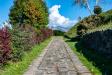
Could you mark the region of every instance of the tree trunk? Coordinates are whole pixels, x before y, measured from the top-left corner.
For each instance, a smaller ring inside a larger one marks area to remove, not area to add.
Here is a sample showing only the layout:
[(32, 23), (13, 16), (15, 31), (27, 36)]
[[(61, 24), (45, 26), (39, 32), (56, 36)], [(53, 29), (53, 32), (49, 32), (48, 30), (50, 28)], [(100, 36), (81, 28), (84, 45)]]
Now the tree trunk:
[(93, 14), (90, 8), (89, 4), (87, 0), (85, 0), (85, 3), (88, 10), (91, 15)]
[(100, 0), (96, 0), (96, 7), (98, 5), (99, 1)]

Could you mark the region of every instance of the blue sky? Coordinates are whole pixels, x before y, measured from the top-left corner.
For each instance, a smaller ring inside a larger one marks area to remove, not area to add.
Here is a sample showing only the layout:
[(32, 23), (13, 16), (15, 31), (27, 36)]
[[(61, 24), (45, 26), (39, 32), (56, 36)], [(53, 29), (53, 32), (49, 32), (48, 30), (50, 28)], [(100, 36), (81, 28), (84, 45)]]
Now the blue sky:
[[(60, 14), (71, 19), (72, 20), (77, 19), (79, 16), (84, 17), (90, 15), (88, 11), (84, 8), (82, 8), (76, 5), (73, 5), (73, 0), (46, 0), (46, 1), (48, 8), (50, 8), (55, 5), (61, 5), (61, 8), (59, 10)], [(103, 11), (108, 11), (106, 10), (112, 9), (112, 0), (100, 0), (102, 1), (98, 4), (103, 8)], [(94, 3), (95, 0), (88, 0), (92, 2), (90, 4), (92, 11), (95, 4), (95, 1)]]
[(5, 20), (9, 20), (8, 19), (9, 10), (13, 3), (13, 0), (0, 0), (0, 26), (1, 24), (1, 23), (5, 21)]
[[(48, 8), (49, 8), (49, 10), (52, 8), (53, 11), (55, 11), (54, 13), (57, 13), (58, 17), (52, 17), (53, 13), (51, 11), (49, 11), (51, 15), (51, 20), (53, 18), (57, 18), (58, 19), (59, 18), (65, 20), (60, 22), (62, 23), (60, 24), (65, 23), (64, 21), (68, 21), (65, 26), (69, 25), (70, 24), (75, 23), (79, 16), (84, 17), (89, 15), (89, 12), (84, 8), (80, 8), (79, 6), (73, 5), (73, 0), (45, 0)], [(8, 20), (8, 16), (10, 7), (13, 5), (13, 0), (0, 0), (0, 26), (1, 24), (2, 23), (7, 20)], [(100, 4), (99, 4), (103, 9), (103, 11), (108, 11), (106, 10), (112, 9), (112, 0), (100, 0), (104, 2), (100, 2)], [(90, 4), (92, 11), (95, 3), (94, 0), (90, 0), (91, 2), (91, 4)], [(51, 24), (60, 25), (57, 23), (51, 22)], [(53, 10), (54, 8), (53, 7), (57, 8), (55, 10)], [(57, 4), (57, 7), (56, 6)]]
[[(66, 31), (68, 30), (78, 22), (78, 18), (80, 17), (83, 18), (90, 15), (90, 14), (86, 8), (84, 7), (81, 8), (80, 6), (76, 5), (74, 5), (74, 0), (45, 0), (48, 8), (49, 8), (49, 14), (50, 12), (49, 19), (50, 23), (49, 21), (49, 27), (53, 29), (56, 29)], [(102, 7), (103, 11), (108, 11), (106, 10), (112, 9), (112, 0), (107, 0), (109, 1), (105, 0), (100, 0), (99, 5)], [(94, 1), (96, 0), (88, 0), (90, 5), (91, 10), (93, 10), (94, 7), (96, 2)]]

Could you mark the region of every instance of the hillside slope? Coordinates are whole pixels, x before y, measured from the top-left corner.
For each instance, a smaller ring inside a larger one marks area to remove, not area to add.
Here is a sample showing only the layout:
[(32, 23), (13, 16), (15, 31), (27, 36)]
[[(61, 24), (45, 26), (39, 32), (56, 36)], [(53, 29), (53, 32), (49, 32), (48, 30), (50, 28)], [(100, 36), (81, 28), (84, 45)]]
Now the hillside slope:
[[(102, 74), (103, 75), (112, 75), (112, 10), (109, 10), (109, 11), (101, 13), (102, 14), (97, 15), (93, 15), (85, 18), (78, 23), (65, 34), (67, 36), (73, 39), (71, 40), (70, 38), (70, 41), (74, 42), (75, 43), (76, 43), (74, 47), (75, 48), (76, 48), (78, 52), (82, 54), (85, 58), (87, 58), (88, 61), (92, 62), (92, 66), (93, 64)], [(79, 39), (75, 38), (76, 36), (80, 37)], [(95, 75), (97, 75), (96, 73)]]
[[(65, 35), (69, 36), (70, 37), (74, 37), (77, 35), (75, 34), (82, 35), (86, 33), (89, 32), (89, 29), (91, 33), (92, 30), (96, 30), (96, 31), (100, 29), (101, 31), (103, 28), (107, 29), (111, 27), (110, 21), (111, 23), (112, 19), (112, 10), (108, 10), (110, 11), (104, 12), (98, 15), (94, 15), (87, 17), (86, 17), (80, 21), (80, 22), (75, 25), (73, 25), (75, 26), (71, 28)], [(100, 28), (101, 26), (101, 30)]]

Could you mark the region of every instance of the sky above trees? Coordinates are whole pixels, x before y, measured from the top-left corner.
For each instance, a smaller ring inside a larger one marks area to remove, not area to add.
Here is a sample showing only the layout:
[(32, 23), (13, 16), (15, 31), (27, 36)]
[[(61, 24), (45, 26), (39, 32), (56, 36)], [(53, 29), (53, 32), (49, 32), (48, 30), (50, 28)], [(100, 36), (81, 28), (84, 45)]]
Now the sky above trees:
[[(48, 7), (50, 15), (49, 19), (50, 19), (50, 23), (50, 24), (54, 23), (54, 25), (62, 25), (62, 23), (67, 24), (63, 26), (66, 26), (72, 23), (72, 24), (77, 22), (79, 16), (83, 17), (82, 18), (91, 14), (83, 7), (82, 9), (80, 6), (74, 5), (73, 0), (65, 0), (67, 1), (63, 0), (45, 0), (46, 3)], [(6, 0), (0, 0), (0, 26), (4, 21), (8, 20), (8, 16), (10, 7), (13, 5), (13, 0), (9, 0), (5, 1)], [(112, 0), (101, 0), (99, 4), (101, 6), (103, 10), (104, 11), (108, 11), (106, 10), (112, 9)], [(90, 4), (91, 11), (92, 9), (93, 11), (93, 8), (95, 4), (94, 0), (89, 0)], [(56, 17), (58, 21), (56, 21), (56, 18), (55, 21), (55, 23), (53, 22), (54, 20), (53, 21), (54, 17), (55, 19)], [(55, 17), (56, 16), (52, 15), (56, 13), (56, 14), (59, 16)], [(50, 10), (50, 9), (54, 9), (53, 10), (53, 12)], [(67, 22), (65, 23), (64, 21), (66, 20)], [(55, 9), (52, 8), (57, 8)], [(52, 20), (51, 18), (53, 18)]]
[[(61, 27), (64, 27), (62, 28), (63, 30), (71, 28), (76, 23), (78, 22), (79, 17), (83, 18), (90, 15), (89, 11), (84, 7), (80, 7), (80, 6), (74, 4), (74, 0), (65, 0), (67, 1), (63, 0), (45, 0), (47, 5), (49, 9), (50, 16), (49, 17), (50, 23), (49, 21), (49, 26), (52, 28), (57, 29)], [(102, 7), (103, 11), (108, 11), (106, 10), (112, 9), (112, 0), (107, 0), (109, 1), (105, 0), (99, 0), (101, 1), (97, 4), (100, 5)], [(96, 1), (94, 0), (88, 0), (89, 2), (90, 7), (91, 11), (93, 11), (95, 4), (96, 6)]]
[[(74, 0), (65, 0), (67, 1), (63, 0), (45, 0), (48, 7), (49, 8), (50, 8), (56, 5), (60, 5), (61, 6), (59, 10), (59, 13), (64, 16), (71, 19), (72, 20), (77, 19), (79, 16), (84, 17), (89, 15), (91, 14), (87, 11), (88, 10), (83, 7), (82, 9), (80, 6), (76, 5), (74, 5)], [(112, 9), (112, 0), (100, 0), (100, 2), (98, 4), (102, 7), (103, 11), (108, 11), (106, 10)], [(95, 4), (96, 4), (95, 0), (89, 0), (91, 10), (93, 10)]]
[(8, 16), (10, 8), (13, 4), (13, 0), (0, 0), (0, 26), (4, 21), (8, 20)]

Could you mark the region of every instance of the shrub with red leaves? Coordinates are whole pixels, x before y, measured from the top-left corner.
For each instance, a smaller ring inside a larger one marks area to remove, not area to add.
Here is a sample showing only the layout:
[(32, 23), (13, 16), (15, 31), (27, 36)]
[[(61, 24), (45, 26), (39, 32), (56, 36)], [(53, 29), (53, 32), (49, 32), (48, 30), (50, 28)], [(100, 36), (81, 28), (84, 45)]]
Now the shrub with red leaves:
[(2, 65), (6, 63), (7, 63), (7, 62), (9, 58), (14, 61), (18, 61), (21, 60), (22, 56), (24, 55), (24, 51), (26, 51), (31, 50), (31, 49), (34, 45), (39, 44), (45, 40), (46, 39), (53, 35), (53, 34), (52, 30), (51, 30), (47, 28), (43, 28), (37, 31), (33, 28), (29, 27), (28, 28), (24, 30), (18, 29), (11, 30), (10, 34), (7, 28), (0, 29), (0, 65)]
[(11, 41), (10, 35), (11, 37), (10, 33), (9, 33), (7, 28), (5, 27), (1, 29), (0, 30), (0, 64), (2, 64), (6, 63), (6, 62), (10, 55), (11, 51), (11, 42), (10, 39)]

